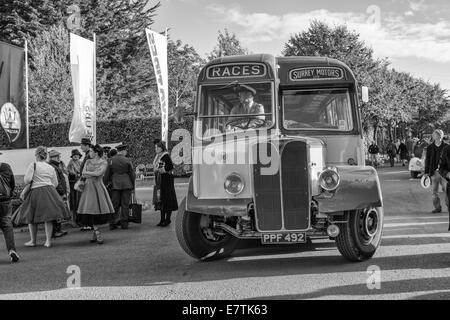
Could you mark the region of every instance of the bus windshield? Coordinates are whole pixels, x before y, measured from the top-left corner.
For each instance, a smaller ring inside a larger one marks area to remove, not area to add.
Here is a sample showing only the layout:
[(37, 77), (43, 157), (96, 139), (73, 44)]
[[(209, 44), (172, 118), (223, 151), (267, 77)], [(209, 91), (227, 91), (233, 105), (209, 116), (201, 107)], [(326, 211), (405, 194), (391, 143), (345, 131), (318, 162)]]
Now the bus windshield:
[(271, 127), (273, 123), (273, 115), (274, 91), (272, 82), (261, 83), (241, 83), (234, 81), (227, 85), (207, 85), (201, 86), (200, 90), (201, 94), (200, 98), (199, 119), (202, 123), (203, 133), (213, 129), (217, 133), (224, 133), (230, 131), (248, 130)]
[(354, 127), (350, 97), (348, 89), (318, 89), (316, 90), (297, 90), (288, 91), (283, 93), (282, 101), (283, 109), (283, 124), (284, 128), (294, 130), (330, 130), (347, 132), (352, 131)]

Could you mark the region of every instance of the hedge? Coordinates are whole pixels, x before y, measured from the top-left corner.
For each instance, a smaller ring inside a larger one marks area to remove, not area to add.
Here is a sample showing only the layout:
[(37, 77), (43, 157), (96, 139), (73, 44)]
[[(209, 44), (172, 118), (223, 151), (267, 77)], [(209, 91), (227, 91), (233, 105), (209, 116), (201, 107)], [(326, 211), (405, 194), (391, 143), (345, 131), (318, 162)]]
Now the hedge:
[[(101, 145), (103, 144), (126, 143), (129, 147), (129, 154), (132, 159), (135, 166), (142, 164), (151, 164), (155, 155), (153, 140), (161, 137), (161, 118), (156, 118), (138, 119), (126, 119), (107, 121), (97, 121), (97, 143)], [(30, 126), (30, 148), (35, 148), (40, 145), (51, 147), (73, 146), (78, 148), (79, 144), (70, 143), (68, 139), (70, 123), (58, 123), (38, 126)], [(182, 128), (192, 132), (193, 122), (193, 117), (185, 117), (184, 123), (175, 123), (174, 119), (169, 119), (169, 150), (179, 142), (174, 142), (170, 141), (171, 135), (174, 130)], [(0, 149), (6, 149), (7, 143), (7, 138), (3, 131), (0, 135)], [(185, 174), (184, 165), (178, 165), (175, 170), (175, 175), (181, 175)]]

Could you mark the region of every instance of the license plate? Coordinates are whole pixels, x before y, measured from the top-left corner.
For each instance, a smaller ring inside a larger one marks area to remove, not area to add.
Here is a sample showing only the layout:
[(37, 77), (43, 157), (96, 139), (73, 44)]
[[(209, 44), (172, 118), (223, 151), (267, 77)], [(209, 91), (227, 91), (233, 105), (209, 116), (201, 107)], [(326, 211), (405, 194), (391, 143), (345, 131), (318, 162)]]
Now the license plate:
[(263, 244), (267, 244), (298, 243), (305, 243), (306, 241), (306, 234), (304, 233), (265, 233), (261, 235), (261, 240)]

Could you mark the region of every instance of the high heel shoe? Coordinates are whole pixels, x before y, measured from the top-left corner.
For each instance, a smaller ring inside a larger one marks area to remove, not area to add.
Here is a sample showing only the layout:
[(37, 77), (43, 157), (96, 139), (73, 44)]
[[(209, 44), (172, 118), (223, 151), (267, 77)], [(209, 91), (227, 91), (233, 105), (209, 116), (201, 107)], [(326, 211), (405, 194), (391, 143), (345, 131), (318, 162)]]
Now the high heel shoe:
[(104, 242), (104, 241), (101, 235), (100, 231), (96, 230), (95, 232), (97, 245), (98, 244), (103, 244)]

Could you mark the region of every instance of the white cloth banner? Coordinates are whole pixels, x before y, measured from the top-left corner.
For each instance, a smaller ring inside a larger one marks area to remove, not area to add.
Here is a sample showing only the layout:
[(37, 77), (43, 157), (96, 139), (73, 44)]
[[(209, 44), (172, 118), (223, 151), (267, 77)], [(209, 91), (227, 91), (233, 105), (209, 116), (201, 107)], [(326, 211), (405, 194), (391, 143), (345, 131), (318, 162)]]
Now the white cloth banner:
[(70, 58), (72, 81), (74, 96), (74, 113), (69, 132), (69, 141), (72, 142), (80, 143), (82, 138), (90, 138), (92, 143), (96, 144), (96, 112), (95, 89), (95, 46), (94, 42), (70, 33)]
[(161, 110), (161, 119), (162, 123), (161, 130), (161, 136), (163, 141), (168, 145), (168, 100), (169, 96), (168, 87), (168, 75), (167, 52), (167, 37), (146, 28), (146, 33), (150, 50), (158, 88)]

